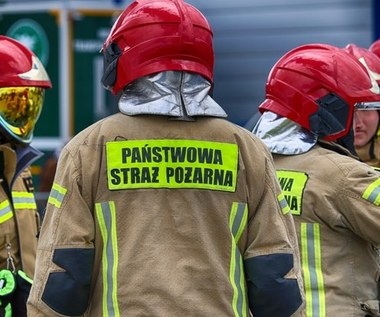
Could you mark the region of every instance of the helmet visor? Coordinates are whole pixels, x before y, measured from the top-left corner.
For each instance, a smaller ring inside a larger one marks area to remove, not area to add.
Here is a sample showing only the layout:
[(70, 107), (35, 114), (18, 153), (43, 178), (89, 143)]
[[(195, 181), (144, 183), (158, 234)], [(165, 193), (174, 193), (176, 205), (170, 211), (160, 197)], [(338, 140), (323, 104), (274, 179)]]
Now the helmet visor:
[(0, 122), (4, 129), (14, 138), (24, 143), (28, 143), (31, 141), (35, 125), (40, 115), (44, 99), (45, 89), (40, 87), (7, 87), (5, 88), (0, 88)]
[(377, 102), (364, 102), (356, 103), (355, 105), (355, 109), (358, 110), (380, 110), (380, 101), (375, 101)]

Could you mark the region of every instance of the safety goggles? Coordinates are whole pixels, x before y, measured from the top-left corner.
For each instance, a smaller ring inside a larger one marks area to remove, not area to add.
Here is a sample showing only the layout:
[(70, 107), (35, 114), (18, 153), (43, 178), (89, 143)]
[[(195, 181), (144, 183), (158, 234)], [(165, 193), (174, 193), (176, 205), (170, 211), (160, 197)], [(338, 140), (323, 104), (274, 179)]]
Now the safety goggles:
[(40, 87), (7, 87), (5, 88), (0, 88), (0, 123), (3, 127), (11, 136), (24, 143), (29, 143), (32, 138), (34, 128), (42, 109), (44, 98), (45, 89)]

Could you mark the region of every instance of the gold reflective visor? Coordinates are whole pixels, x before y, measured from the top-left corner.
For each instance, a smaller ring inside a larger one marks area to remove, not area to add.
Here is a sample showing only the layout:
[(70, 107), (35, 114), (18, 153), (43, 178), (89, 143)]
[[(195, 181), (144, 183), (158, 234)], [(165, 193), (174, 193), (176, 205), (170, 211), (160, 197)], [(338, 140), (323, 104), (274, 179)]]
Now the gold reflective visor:
[(34, 128), (41, 112), (44, 99), (44, 95), (45, 89), (40, 87), (7, 87), (5, 88), (0, 88), (0, 122), (11, 136), (22, 142), (30, 142), (32, 137)]

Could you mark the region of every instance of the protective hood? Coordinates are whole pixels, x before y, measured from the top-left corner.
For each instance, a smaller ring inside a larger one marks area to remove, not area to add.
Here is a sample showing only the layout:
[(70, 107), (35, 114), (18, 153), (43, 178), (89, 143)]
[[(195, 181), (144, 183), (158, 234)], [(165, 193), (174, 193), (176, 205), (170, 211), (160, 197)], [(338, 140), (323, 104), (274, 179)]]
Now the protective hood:
[(182, 71), (167, 71), (143, 77), (138, 79), (126, 86), (119, 101), (119, 108), (122, 113), (129, 115), (138, 115), (143, 114), (162, 115), (181, 118), (182, 119), (192, 119), (188, 117), (199, 116), (227, 117), (226, 112), (210, 97), (209, 92), (211, 88), (210, 82), (200, 75)]
[(301, 154), (310, 150), (317, 142), (318, 136), (308, 131), (296, 123), (284, 117), (282, 117), (270, 111), (266, 111), (262, 115), (254, 128), (252, 132), (264, 142), (272, 153), (277, 154), (290, 155)]

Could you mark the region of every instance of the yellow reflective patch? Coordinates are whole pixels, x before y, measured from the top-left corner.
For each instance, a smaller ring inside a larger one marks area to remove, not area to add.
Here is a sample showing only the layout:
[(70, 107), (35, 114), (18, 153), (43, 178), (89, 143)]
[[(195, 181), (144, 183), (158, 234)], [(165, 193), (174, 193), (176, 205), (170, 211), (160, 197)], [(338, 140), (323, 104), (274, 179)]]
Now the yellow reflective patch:
[(235, 144), (193, 140), (135, 140), (110, 142), (106, 143), (108, 188), (112, 190), (146, 188), (188, 188), (205, 189), (234, 192), (236, 188), (238, 161), (238, 146)]
[(117, 294), (117, 289), (118, 283), (117, 279), (118, 273), (118, 244), (116, 217), (116, 210), (114, 201), (95, 203), (96, 215), (98, 221), (103, 242), (102, 260), (103, 286), (103, 315), (101, 316), (107, 317), (111, 316), (115, 317), (119, 317), (120, 313)]
[(378, 179), (369, 185), (365, 191), (362, 196), (363, 198), (378, 206), (380, 205), (380, 179)]
[(320, 227), (319, 223), (301, 223), (300, 234), (300, 252), (301, 254), (305, 293), (306, 305), (306, 316), (309, 317), (315, 316), (326, 317), (326, 297), (322, 269), (322, 265)]
[(11, 208), (8, 200), (6, 200), (0, 203), (0, 224), (12, 218), (13, 216), (13, 212)]
[(238, 243), (245, 228), (246, 228), (248, 216), (248, 205), (244, 203), (233, 202), (229, 219), (229, 224), (232, 236), (230, 270), (230, 280), (233, 291), (232, 306), (234, 312), (234, 316), (239, 317), (247, 317), (247, 308), (246, 287), (244, 275), (244, 268), (242, 256), (238, 247)]
[(21, 192), (13, 191), (12, 194), (14, 208), (19, 209), (37, 209), (37, 207), (35, 199), (34, 194), (29, 192)]
[(58, 208), (60, 208), (67, 191), (67, 189), (61, 186), (56, 183), (53, 183), (51, 191), (47, 202), (53, 205)]
[(2, 216), (0, 216), (0, 224), (12, 218), (13, 217), (13, 213), (11, 212), (9, 212), (5, 214)]
[(303, 193), (308, 177), (305, 173), (292, 171), (278, 170), (277, 175), (280, 185), (282, 189), (283, 195), (286, 200), (292, 214), (295, 215), (301, 215), (302, 211), (302, 199)]
[(289, 213), (290, 209), (290, 208), (285, 197), (283, 193), (280, 193), (278, 196), (278, 200), (283, 213), (284, 214), (285, 214)]

